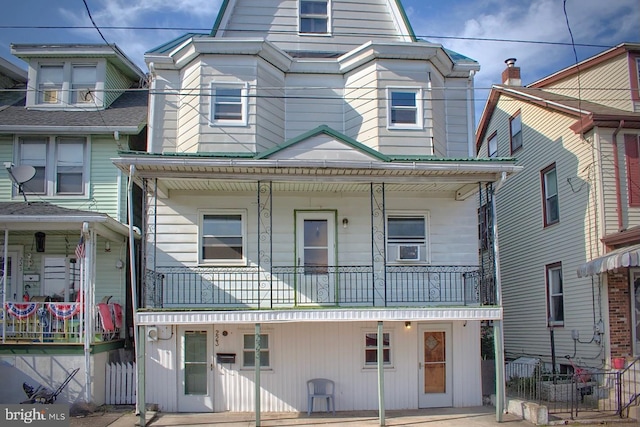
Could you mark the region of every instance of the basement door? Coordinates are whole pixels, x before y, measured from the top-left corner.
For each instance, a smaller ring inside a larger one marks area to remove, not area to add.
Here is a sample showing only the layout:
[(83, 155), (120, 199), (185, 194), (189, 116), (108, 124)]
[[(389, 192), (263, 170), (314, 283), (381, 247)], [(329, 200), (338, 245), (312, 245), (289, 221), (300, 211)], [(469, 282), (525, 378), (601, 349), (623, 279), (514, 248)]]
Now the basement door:
[(335, 212), (327, 211), (318, 211), (316, 212), (296, 212), (296, 255), (297, 289), (296, 298), (298, 304), (314, 304), (331, 305), (335, 303)]
[(213, 389), (213, 362), (212, 339), (212, 326), (197, 326), (183, 326), (179, 328), (178, 343), (179, 364), (178, 405), (179, 412), (212, 412), (214, 408)]
[(430, 325), (420, 325), (418, 334), (419, 338), (419, 398), (418, 403), (420, 408), (443, 407), (453, 407), (452, 378), (452, 361), (451, 340), (452, 328), (450, 324), (432, 324)]

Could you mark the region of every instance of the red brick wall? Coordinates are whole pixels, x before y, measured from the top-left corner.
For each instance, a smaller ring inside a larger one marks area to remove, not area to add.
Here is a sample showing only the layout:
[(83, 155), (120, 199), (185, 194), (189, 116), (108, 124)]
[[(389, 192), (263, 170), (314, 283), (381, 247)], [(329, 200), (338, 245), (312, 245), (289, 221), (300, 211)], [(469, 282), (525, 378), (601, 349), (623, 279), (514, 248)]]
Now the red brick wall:
[(608, 271), (608, 278), (609, 319), (610, 329), (611, 357), (624, 357), (632, 354), (631, 316), (630, 300), (629, 269), (621, 269), (617, 272)]

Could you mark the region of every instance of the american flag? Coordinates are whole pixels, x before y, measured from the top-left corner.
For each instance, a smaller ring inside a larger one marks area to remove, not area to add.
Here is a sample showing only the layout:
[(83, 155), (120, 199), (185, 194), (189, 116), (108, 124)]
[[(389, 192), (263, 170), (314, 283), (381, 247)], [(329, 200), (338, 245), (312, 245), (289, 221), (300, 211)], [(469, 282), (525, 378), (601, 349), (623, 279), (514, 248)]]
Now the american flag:
[(85, 251), (84, 236), (81, 236), (78, 244), (76, 247), (75, 252), (76, 258), (81, 259), (85, 257)]

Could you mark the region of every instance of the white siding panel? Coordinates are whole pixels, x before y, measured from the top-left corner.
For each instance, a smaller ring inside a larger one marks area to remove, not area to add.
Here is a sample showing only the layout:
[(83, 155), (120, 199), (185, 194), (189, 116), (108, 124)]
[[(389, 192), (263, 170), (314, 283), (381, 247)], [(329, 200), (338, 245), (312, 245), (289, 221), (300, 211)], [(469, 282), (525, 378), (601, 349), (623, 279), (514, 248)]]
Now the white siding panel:
[(271, 65), (261, 60), (259, 61), (257, 70), (256, 109), (257, 152), (261, 152), (272, 148), (285, 140), (285, 92), (284, 88), (285, 82), (285, 77), (283, 73)]
[(318, 160), (332, 160), (353, 161), (357, 160), (362, 161), (376, 161), (377, 159), (354, 148), (325, 134), (320, 134), (282, 150), (269, 157), (271, 159), (295, 159)]
[[(376, 322), (334, 323), (294, 323), (263, 325), (260, 332), (270, 335), (270, 368), (261, 372), (261, 405), (264, 412), (307, 411), (306, 384), (307, 379), (322, 377), (334, 380), (336, 384), (335, 403), (337, 411), (377, 410), (377, 371), (375, 367), (364, 367), (364, 333), (376, 331)], [(236, 364), (215, 365), (213, 384), (216, 411), (250, 412), (254, 410), (254, 368), (242, 369), (242, 334), (254, 334), (254, 326), (216, 324), (213, 332), (218, 335), (213, 353), (236, 353)], [(385, 403), (388, 410), (417, 408), (418, 394), (418, 362), (419, 353), (418, 321), (411, 330), (404, 328), (403, 322), (385, 322), (384, 331), (391, 334), (391, 357), (392, 367), (385, 369)], [(479, 341), (479, 322), (453, 322), (453, 342), (454, 406), (476, 406), (481, 404)], [(160, 405), (160, 410), (167, 412), (177, 411), (175, 403), (180, 388), (173, 385), (177, 379), (177, 369), (175, 357), (176, 336), (168, 341), (147, 342), (147, 400)], [(316, 401), (315, 411), (324, 411), (324, 403)], [(161, 331), (162, 336), (170, 337), (170, 330)]]

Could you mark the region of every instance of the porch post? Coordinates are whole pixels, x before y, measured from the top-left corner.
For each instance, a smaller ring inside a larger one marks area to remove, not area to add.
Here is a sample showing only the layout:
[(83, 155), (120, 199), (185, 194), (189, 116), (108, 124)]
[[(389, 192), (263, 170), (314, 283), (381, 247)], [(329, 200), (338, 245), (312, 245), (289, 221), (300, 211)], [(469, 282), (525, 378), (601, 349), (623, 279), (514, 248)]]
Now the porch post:
[(261, 331), (261, 327), (260, 323), (256, 323), (255, 326), (254, 344), (255, 356), (255, 405), (256, 427), (258, 427), (261, 425), (260, 416), (261, 407), (260, 394), (260, 367), (261, 359), (260, 355), (261, 347), (261, 341), (260, 337)]
[(8, 258), (8, 237), (9, 233), (8, 229), (5, 229), (4, 238), (4, 252), (3, 271), (3, 275), (2, 279), (3, 283), (3, 292), (2, 311), (3, 315), (2, 334), (2, 342), (5, 343), (6, 341), (6, 334), (7, 314), (6, 310), (7, 294), (7, 280)]
[[(503, 315), (501, 311), (500, 319), (493, 322), (494, 328), (494, 334), (496, 393), (496, 420), (502, 423), (506, 397), (505, 394), (504, 347), (502, 321)], [(500, 309), (502, 309), (502, 300), (501, 277), (499, 252), (498, 231), (496, 216), (496, 205), (495, 198), (498, 190), (506, 180), (506, 174), (504, 171), (501, 178), (496, 187), (491, 189), (491, 209), (493, 240), (495, 283), (496, 303)]]
[(383, 322), (378, 320), (377, 331), (377, 358), (378, 380), (378, 393), (379, 415), (379, 426), (385, 426), (385, 412), (384, 389), (384, 355)]
[(371, 295), (373, 306), (381, 305), (385, 307), (387, 303), (386, 286), (386, 248), (385, 237), (386, 233), (385, 210), (385, 188), (384, 184), (371, 183), (370, 186), (371, 241), (371, 252), (372, 274)]
[(136, 401), (139, 413), (139, 421), (138, 426), (145, 427), (146, 423), (146, 407), (145, 403), (146, 399), (145, 392), (145, 358), (144, 356), (146, 351), (145, 347), (146, 343), (146, 326), (142, 325), (137, 326), (138, 331), (136, 335), (139, 341), (136, 346), (137, 352), (136, 350), (137, 390), (137, 396)]

